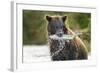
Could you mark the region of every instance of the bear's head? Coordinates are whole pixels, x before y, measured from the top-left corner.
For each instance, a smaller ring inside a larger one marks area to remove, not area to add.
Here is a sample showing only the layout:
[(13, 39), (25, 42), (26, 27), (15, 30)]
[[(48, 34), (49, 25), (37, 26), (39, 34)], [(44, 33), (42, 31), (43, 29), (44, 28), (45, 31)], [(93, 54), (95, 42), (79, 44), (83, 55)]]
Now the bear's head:
[(50, 35), (54, 35), (55, 34), (60, 37), (64, 34), (65, 26), (65, 21), (67, 17), (68, 16), (46, 16), (46, 18), (48, 22), (48, 27), (47, 28), (49, 36)]

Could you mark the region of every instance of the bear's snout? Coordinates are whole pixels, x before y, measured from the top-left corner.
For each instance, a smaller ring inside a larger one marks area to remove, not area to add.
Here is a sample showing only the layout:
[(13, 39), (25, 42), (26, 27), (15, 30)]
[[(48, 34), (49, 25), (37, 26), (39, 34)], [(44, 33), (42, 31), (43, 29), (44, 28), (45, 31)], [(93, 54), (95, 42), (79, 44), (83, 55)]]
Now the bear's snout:
[(63, 30), (58, 30), (56, 33), (56, 34), (58, 37), (62, 37), (64, 33)]

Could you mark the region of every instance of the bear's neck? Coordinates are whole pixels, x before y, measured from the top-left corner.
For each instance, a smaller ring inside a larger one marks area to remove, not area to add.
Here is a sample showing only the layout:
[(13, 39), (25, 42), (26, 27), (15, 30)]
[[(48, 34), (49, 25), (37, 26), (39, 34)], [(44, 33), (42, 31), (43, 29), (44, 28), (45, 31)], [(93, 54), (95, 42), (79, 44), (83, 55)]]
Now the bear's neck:
[(64, 26), (63, 28), (64, 34), (68, 34), (68, 29)]

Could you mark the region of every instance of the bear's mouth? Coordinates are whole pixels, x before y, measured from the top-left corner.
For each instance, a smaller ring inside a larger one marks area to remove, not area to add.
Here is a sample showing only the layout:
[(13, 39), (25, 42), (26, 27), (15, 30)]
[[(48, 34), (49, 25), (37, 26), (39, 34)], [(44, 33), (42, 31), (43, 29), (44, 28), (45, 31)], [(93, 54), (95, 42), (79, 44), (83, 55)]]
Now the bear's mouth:
[(58, 40), (71, 40), (76, 36), (72, 35), (68, 35), (64, 34), (62, 36), (54, 35), (56, 34), (52, 35), (49, 35), (49, 39)]

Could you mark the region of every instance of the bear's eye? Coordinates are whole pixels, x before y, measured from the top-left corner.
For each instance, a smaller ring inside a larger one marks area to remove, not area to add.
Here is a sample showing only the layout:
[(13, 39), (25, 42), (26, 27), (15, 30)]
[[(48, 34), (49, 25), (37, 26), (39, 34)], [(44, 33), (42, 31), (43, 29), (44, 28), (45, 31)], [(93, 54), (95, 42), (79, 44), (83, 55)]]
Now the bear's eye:
[(59, 28), (59, 26), (55, 26), (55, 28)]
[(60, 27), (63, 28), (63, 25)]

